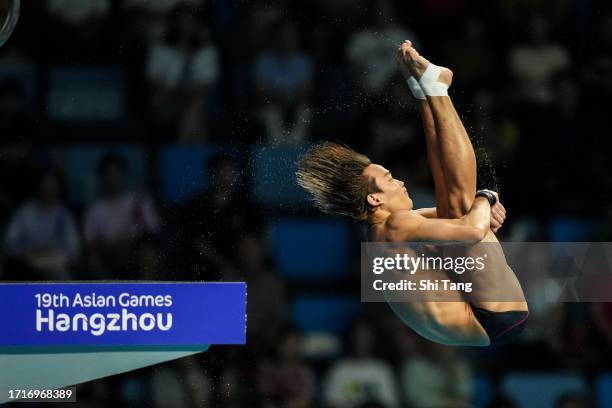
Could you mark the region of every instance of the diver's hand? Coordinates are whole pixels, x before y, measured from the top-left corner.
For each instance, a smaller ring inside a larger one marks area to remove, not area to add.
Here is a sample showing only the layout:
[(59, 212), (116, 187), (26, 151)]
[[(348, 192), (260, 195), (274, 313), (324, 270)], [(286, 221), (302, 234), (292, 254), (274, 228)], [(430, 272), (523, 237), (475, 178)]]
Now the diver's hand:
[(506, 211), (503, 205), (499, 200), (498, 196), (496, 204), (491, 207), (491, 223), (490, 228), (495, 234), (500, 229), (504, 222), (506, 218)]

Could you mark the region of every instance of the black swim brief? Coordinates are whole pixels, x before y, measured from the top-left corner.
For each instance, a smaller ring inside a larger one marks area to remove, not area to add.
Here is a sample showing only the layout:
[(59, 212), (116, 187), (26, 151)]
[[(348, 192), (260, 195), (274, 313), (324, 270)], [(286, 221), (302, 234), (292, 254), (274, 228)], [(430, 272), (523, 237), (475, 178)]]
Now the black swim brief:
[(529, 311), (512, 311), (496, 312), (476, 307), (472, 303), (471, 306), (474, 314), (487, 333), (491, 342), (490, 346), (495, 346), (507, 344), (516, 338), (523, 330), (529, 315)]

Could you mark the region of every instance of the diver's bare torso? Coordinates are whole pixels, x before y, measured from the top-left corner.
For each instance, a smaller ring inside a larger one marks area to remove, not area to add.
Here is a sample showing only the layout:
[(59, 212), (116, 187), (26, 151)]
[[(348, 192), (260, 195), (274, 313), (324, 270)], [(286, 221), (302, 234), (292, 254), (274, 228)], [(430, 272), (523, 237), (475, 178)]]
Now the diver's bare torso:
[[(444, 301), (414, 301), (409, 298), (404, 302), (389, 302), (390, 306), (403, 321), (423, 337), (443, 344), (456, 345), (480, 343), (487, 346), (487, 334), (471, 311), (471, 305), (494, 312), (527, 310), (527, 306), (518, 280), (507, 264), (502, 249), (493, 233), (489, 232), (481, 242), (493, 243), (487, 246), (487, 273), (477, 279), (470, 280), (473, 284), (473, 290), (468, 294), (458, 292), (450, 293), (446, 292), (439, 297)], [(370, 225), (368, 229), (368, 240), (374, 242), (410, 242), (410, 232), (405, 230), (398, 234), (393, 222), (399, 217), (408, 221), (412, 220), (416, 221), (423, 216), (413, 210), (403, 210), (389, 216), (381, 223)], [(433, 279), (449, 279), (448, 273), (442, 270), (428, 271), (428, 275)], [(457, 313), (457, 303), (465, 304), (465, 313)], [(511, 299), (514, 301), (490, 301), (496, 298), (495, 290), (500, 291), (498, 299)]]

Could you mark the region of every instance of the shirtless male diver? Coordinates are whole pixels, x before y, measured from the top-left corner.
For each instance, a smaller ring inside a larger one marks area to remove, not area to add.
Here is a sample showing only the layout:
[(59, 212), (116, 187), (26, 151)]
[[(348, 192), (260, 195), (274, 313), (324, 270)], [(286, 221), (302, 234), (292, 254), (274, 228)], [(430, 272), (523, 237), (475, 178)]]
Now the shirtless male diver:
[[(368, 240), (379, 242), (488, 242), (488, 267), (468, 297), (457, 292), (450, 299), (446, 293), (443, 301), (420, 301), (389, 302), (390, 306), (405, 323), (422, 336), (432, 341), (449, 345), (484, 346), (505, 344), (514, 339), (523, 329), (528, 316), (528, 307), (518, 280), (507, 264), (502, 250), (494, 234), (505, 218), (505, 210), (498, 200), (497, 193), (486, 190), (476, 191), (476, 158), (471, 142), (448, 94), (453, 74), (449, 69), (432, 64), (415, 50), (410, 41), (406, 41), (399, 47), (396, 58), (400, 69), (406, 78), (410, 89), (417, 102), (425, 133), (428, 160), (435, 184), (436, 208), (412, 210), (413, 204), (402, 181), (396, 180), (387, 169), (345, 146), (325, 141), (314, 146), (302, 157), (296, 174), (298, 183), (312, 195), (316, 206), (326, 213), (350, 217), (368, 223)], [(506, 301), (490, 301), (502, 298)]]

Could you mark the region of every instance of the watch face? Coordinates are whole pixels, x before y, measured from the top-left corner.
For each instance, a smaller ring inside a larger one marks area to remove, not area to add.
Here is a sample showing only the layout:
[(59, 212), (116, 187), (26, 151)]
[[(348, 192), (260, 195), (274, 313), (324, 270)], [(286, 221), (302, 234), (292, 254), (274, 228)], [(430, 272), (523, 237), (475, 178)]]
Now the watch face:
[(20, 7), (20, 0), (0, 0), (0, 47), (3, 46), (10, 37), (17, 23), (19, 15)]

